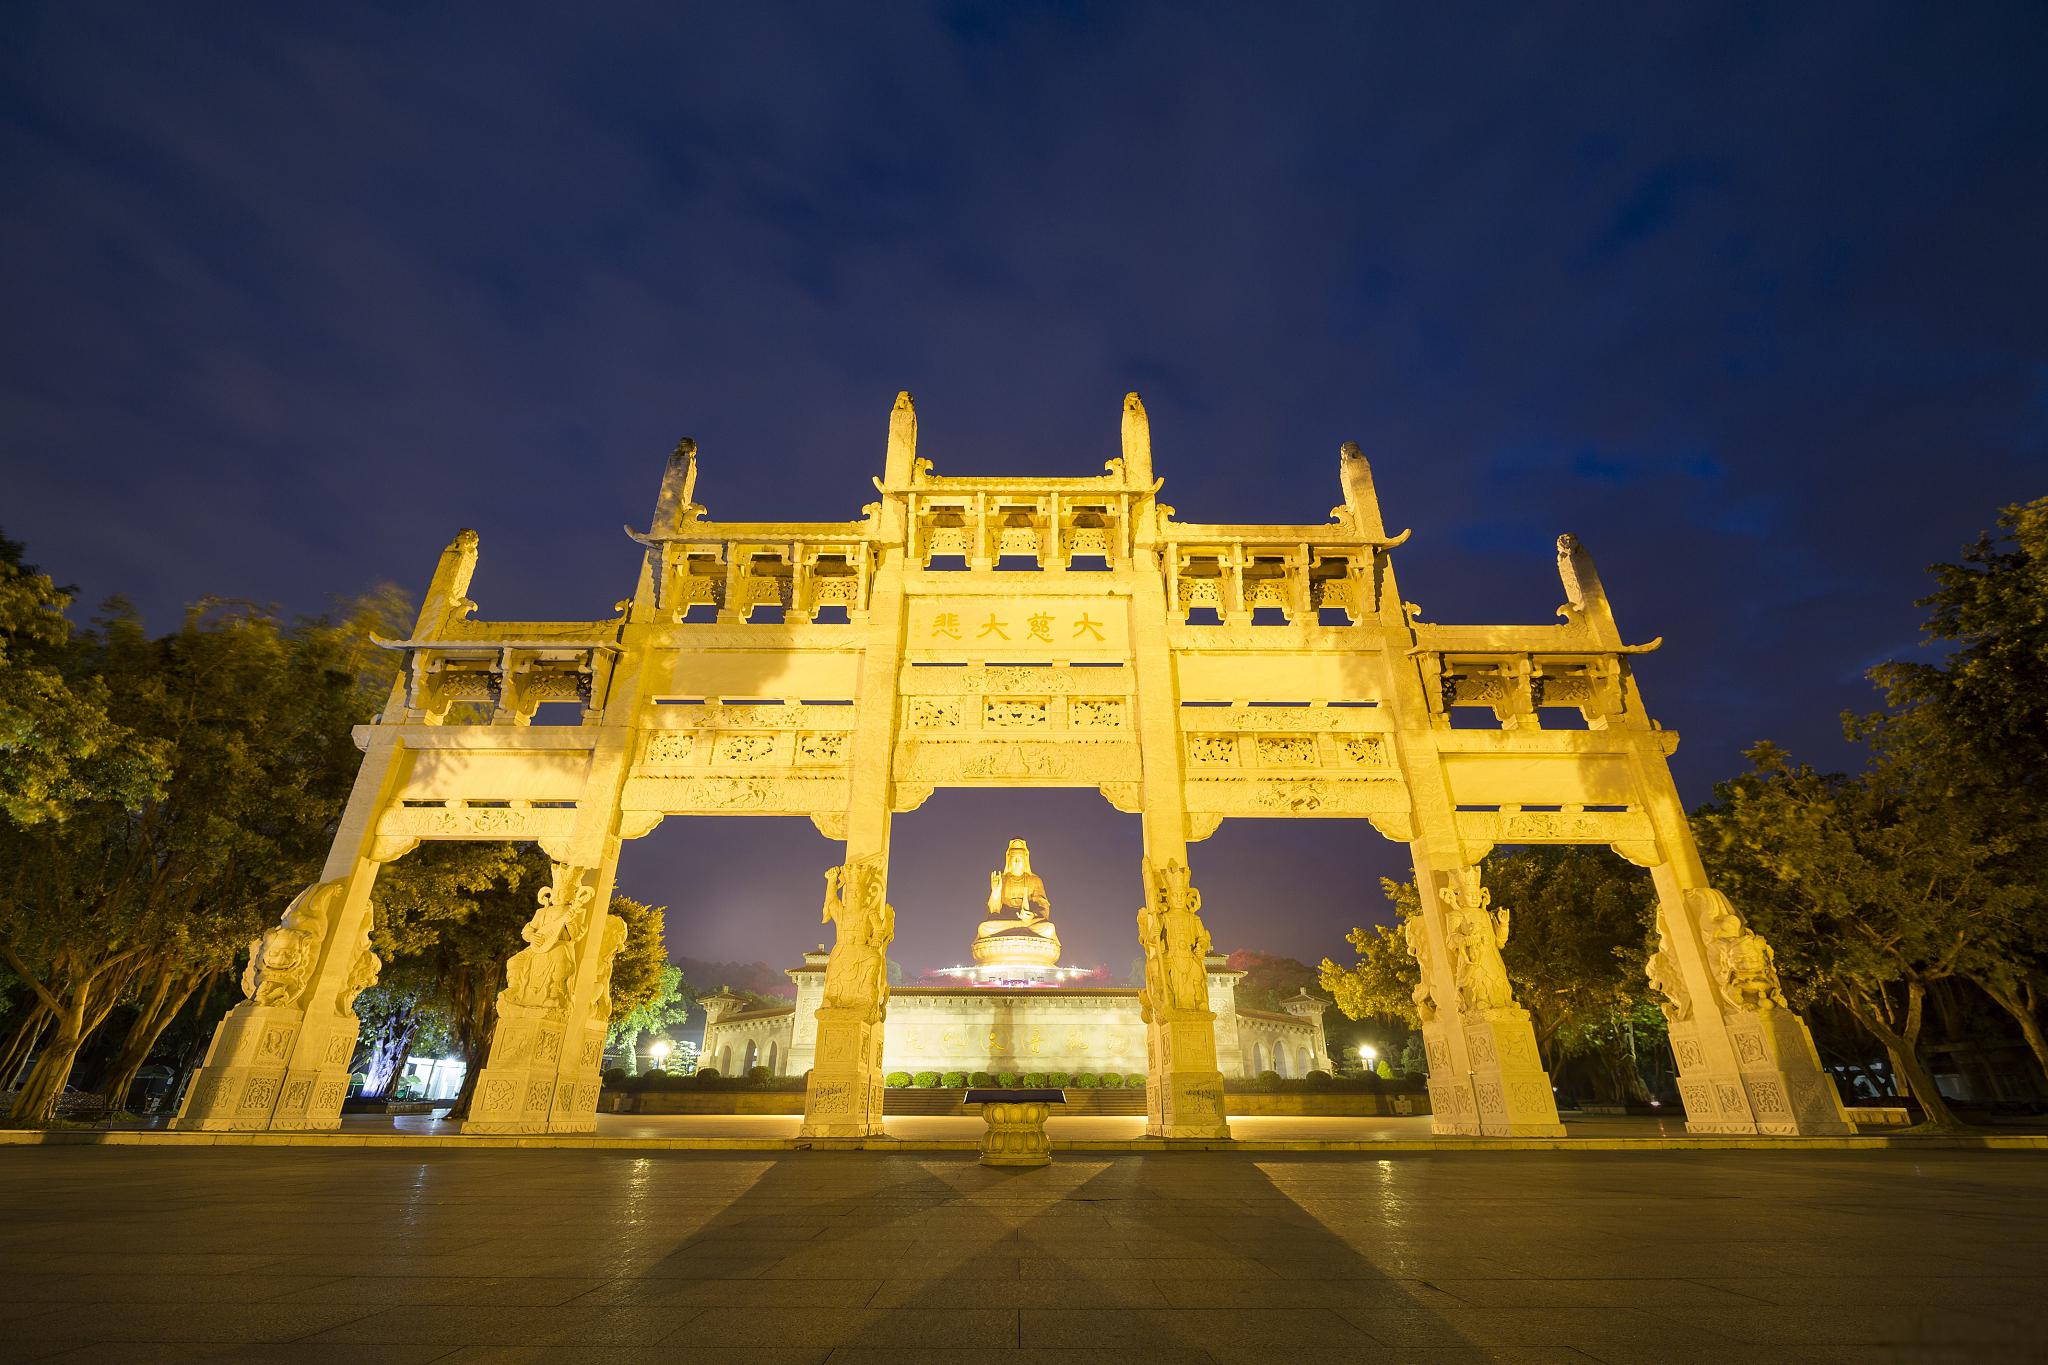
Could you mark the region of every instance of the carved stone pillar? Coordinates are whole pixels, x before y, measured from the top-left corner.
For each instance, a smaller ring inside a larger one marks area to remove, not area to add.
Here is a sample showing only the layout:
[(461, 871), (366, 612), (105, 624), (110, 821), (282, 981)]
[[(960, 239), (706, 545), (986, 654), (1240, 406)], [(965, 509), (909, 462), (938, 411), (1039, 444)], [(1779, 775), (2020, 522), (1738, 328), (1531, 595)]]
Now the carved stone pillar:
[(1403, 927), (1408, 943), (1422, 970), (1415, 997), (1428, 1057), (1434, 1133), (1501, 1136), (1561, 1136), (1564, 1130), (1557, 1117), (1551, 1085), (1539, 1057), (1529, 1016), (1514, 1000), (1500, 951), (1509, 937), (1510, 909), (1494, 907), (1475, 867), (1448, 872), (1434, 870), (1418, 850), (1415, 863), (1422, 910)]
[(403, 752), (392, 735), (374, 733), (325, 865), (323, 879), (294, 897), (278, 924), (251, 945), (251, 960), (242, 981), (245, 997), (218, 1026), (173, 1127), (190, 1131), (326, 1130), (338, 1127), (359, 1027), (352, 1005), (361, 991), (376, 982), (381, 963), (369, 945), (372, 915), (370, 899), (378, 865), (371, 854), (404, 851), (376, 849), (374, 831), (403, 765)]
[(1667, 858), (1652, 870), (1659, 896), (1658, 948), (1647, 965), (1650, 982), (1662, 998), (1690, 1133), (1842, 1136), (1854, 1132), (1802, 1019), (1785, 1004), (1769, 944), (1746, 927), (1726, 896), (1708, 886), (1685, 887), (1679, 860)]
[(537, 913), (521, 931), (526, 945), (507, 962), (507, 987), (499, 993), (497, 1019), (488, 1055), (478, 1079), (463, 1132), (480, 1134), (586, 1132), (594, 1129), (604, 1031), (609, 1018), (609, 971), (626, 933), (624, 921), (599, 909), (600, 892), (609, 892), (609, 869), (556, 863), (550, 886), (539, 891)]
[(838, 930), (826, 964), (801, 1136), (817, 1138), (865, 1137), (881, 1133), (884, 1075), (882, 1059), (888, 986), (886, 951), (893, 937), (893, 910), (886, 900), (886, 853), (874, 853), (829, 870), (822, 918)]
[(1207, 963), (1212, 939), (1200, 919), (1200, 893), (1191, 884), (1187, 867), (1177, 859), (1157, 864), (1147, 857), (1140, 862), (1146, 900), (1138, 915), (1139, 936), (1145, 957), (1145, 984), (1140, 999), (1148, 1041), (1147, 1136), (1175, 1138), (1229, 1138), (1215, 1036), (1215, 1015), (1210, 1006)]

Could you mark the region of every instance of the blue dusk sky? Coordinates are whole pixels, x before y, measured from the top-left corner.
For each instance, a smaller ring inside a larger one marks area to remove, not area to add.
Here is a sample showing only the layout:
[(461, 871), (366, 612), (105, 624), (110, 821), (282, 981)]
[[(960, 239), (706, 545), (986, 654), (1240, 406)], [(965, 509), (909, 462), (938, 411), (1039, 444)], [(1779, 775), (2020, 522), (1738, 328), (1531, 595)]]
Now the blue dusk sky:
[[(479, 529), (481, 616), (600, 617), (628, 593), (665, 453), (686, 433), (703, 451), (698, 496), (718, 519), (852, 518), (870, 497), (894, 393), (917, 394), (924, 450), (944, 473), (1094, 473), (1115, 450), (1122, 393), (1146, 395), (1166, 498), (1188, 520), (1315, 522), (1338, 500), (1336, 448), (1352, 438), (1372, 457), (1406, 595), (1438, 622), (1553, 620), (1555, 535), (1573, 530), (1596, 555), (1628, 638), (1667, 640), (1639, 669), (1652, 712), (1685, 737), (1675, 765), (1692, 802), (1766, 736), (1823, 765), (1849, 763), (1838, 713), (1872, 704), (1866, 669), (1917, 650), (1924, 571), (2048, 482), (2048, 8), (2038, 4), (1584, 5), (120, 5), (12, 4), (0, 75), (0, 527), (91, 600), (125, 592), (162, 628), (201, 594), (244, 596), (308, 612), (388, 578), (417, 593), (456, 528)], [(1074, 962), (1130, 965), (1138, 823), (1086, 792), (943, 793), (897, 825), (898, 957), (913, 971), (959, 960), (1006, 838), (1030, 838)], [(830, 846), (803, 821), (672, 821), (628, 851), (621, 886), (667, 907), (676, 952), (788, 964), (812, 942)], [(1318, 958), (1385, 909), (1376, 882), (1403, 858), (1362, 824), (1243, 821), (1192, 851), (1218, 944)]]

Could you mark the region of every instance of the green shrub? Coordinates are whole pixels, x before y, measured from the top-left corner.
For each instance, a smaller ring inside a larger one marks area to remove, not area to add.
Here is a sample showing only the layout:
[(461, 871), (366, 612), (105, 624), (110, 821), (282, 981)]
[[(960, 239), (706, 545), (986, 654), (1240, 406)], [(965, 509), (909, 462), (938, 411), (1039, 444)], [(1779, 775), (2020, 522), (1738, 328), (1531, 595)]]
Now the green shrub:
[(958, 1071), (944, 1073), (941, 1079), (942, 1087), (952, 1089), (963, 1088), (969, 1083), (966, 1073)]
[(890, 1073), (885, 1076), (885, 1088), (906, 1088), (912, 1084), (912, 1077), (909, 1073), (899, 1071)]
[(1255, 1082), (1262, 1088), (1270, 1090), (1277, 1090), (1282, 1077), (1276, 1071), (1266, 1070), (1256, 1073)]
[(1037, 1072), (1023, 1074), (1021, 1078), (1021, 1084), (1024, 1088), (1035, 1089), (1042, 1089), (1048, 1085), (1047, 1073)]
[(1021, 1080), (1017, 1073), (1005, 1071), (996, 1074), (996, 1085), (1001, 1088), (1010, 1089), (1017, 1088)]
[(1094, 1089), (1100, 1085), (1100, 1077), (1095, 1073), (1082, 1072), (1074, 1074), (1071, 1078), (1069, 1084), (1073, 1089)]
[(1147, 1082), (1147, 1076), (1143, 1073), (1129, 1073), (1123, 1077), (1124, 1088), (1141, 1090), (1146, 1088)]
[(911, 1081), (914, 1086), (920, 1088), (938, 1088), (940, 1081), (940, 1074), (934, 1071), (922, 1071), (915, 1074)]
[(1305, 1080), (1320, 1085), (1325, 1085), (1333, 1081), (1334, 1077), (1329, 1071), (1320, 1069), (1308, 1071)]
[(700, 1067), (694, 1074), (695, 1080), (701, 1083), (721, 1080), (721, 1073), (714, 1067)]
[(771, 1069), (765, 1066), (757, 1066), (748, 1070), (747, 1079), (751, 1082), (759, 1084), (773, 1080), (774, 1074)]
[(1046, 1074), (1045, 1083), (1048, 1087), (1064, 1089), (1071, 1085), (1071, 1076), (1064, 1072), (1051, 1072)]
[(971, 1074), (969, 1084), (976, 1088), (991, 1088), (995, 1086), (996, 1080), (995, 1076), (985, 1071), (977, 1071)]
[(615, 1066), (604, 1071), (601, 1078), (604, 1085), (608, 1087), (618, 1087), (630, 1077), (625, 1068)]

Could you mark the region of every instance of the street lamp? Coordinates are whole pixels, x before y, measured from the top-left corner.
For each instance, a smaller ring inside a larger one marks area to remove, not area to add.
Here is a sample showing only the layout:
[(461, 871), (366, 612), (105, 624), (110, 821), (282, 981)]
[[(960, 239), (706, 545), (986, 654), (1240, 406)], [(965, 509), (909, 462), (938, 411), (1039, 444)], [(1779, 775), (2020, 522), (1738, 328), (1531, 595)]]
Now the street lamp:
[(1362, 1069), (1369, 1073), (1374, 1071), (1374, 1063), (1377, 1057), (1377, 1049), (1369, 1044), (1361, 1044), (1358, 1048), (1358, 1054), (1361, 1060)]
[(672, 1043), (666, 1039), (657, 1039), (649, 1047), (650, 1060), (657, 1069), (665, 1070), (665, 1063), (672, 1050)]

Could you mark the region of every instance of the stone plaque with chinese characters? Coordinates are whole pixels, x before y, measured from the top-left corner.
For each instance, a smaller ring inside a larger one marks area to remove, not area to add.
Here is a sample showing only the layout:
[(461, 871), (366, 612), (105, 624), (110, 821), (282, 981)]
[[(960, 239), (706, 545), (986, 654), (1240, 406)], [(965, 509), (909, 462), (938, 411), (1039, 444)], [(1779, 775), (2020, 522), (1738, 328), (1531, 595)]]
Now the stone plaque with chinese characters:
[(912, 653), (953, 657), (998, 656), (1053, 659), (1110, 654), (1121, 658), (1128, 648), (1128, 606), (1123, 598), (1092, 595), (1085, 597), (1009, 597), (952, 596), (911, 599), (905, 647)]

